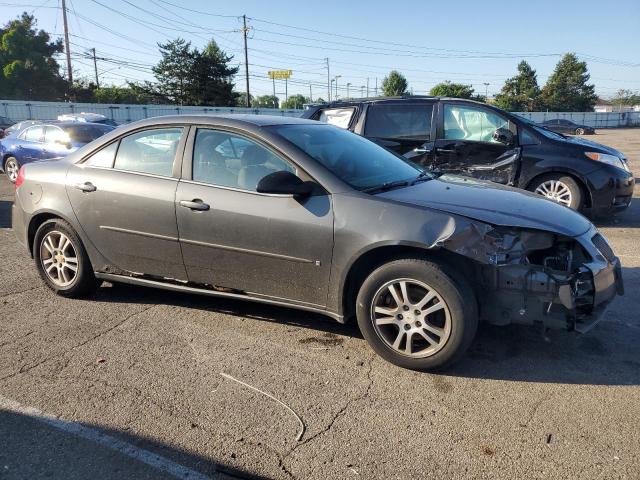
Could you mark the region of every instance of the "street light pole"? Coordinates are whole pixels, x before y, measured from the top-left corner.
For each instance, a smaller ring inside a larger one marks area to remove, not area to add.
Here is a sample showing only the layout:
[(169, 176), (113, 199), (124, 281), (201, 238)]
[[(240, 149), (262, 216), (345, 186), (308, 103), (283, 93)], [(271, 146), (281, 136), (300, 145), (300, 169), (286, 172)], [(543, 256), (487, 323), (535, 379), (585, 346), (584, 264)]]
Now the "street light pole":
[(485, 103), (488, 99), (488, 86), (491, 84), (487, 82), (484, 83), (485, 87)]
[(351, 84), (352, 83), (348, 83), (346, 84), (347, 88), (347, 98), (350, 98), (349, 91)]

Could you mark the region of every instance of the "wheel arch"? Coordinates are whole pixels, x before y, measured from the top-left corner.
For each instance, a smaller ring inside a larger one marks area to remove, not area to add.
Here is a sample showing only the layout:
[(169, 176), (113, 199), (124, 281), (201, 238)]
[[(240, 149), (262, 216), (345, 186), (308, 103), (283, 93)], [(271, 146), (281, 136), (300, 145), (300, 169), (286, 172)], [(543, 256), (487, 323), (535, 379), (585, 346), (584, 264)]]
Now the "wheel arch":
[(590, 208), (593, 204), (592, 193), (586, 181), (583, 176), (572, 170), (559, 167), (554, 167), (537, 174), (528, 181), (524, 188), (524, 189), (529, 190), (534, 185), (536, 181), (542, 177), (554, 174), (560, 174), (568, 176), (575, 180), (582, 192), (586, 208)]
[(348, 266), (341, 282), (339, 311), (346, 322), (355, 315), (355, 302), (360, 286), (368, 275), (375, 269), (383, 264), (399, 258), (405, 258), (418, 257), (427, 260), (432, 260), (468, 274), (470, 279), (473, 274), (473, 260), (441, 248), (428, 248), (425, 244), (404, 243), (387, 243), (374, 245), (365, 251), (359, 253)]
[[(73, 227), (73, 223), (58, 212), (48, 211), (41, 211), (31, 217), (27, 231), (27, 237), (29, 252), (33, 258), (33, 244), (37, 230), (46, 221), (58, 219), (65, 221)], [(77, 230), (75, 229), (77, 234)]]

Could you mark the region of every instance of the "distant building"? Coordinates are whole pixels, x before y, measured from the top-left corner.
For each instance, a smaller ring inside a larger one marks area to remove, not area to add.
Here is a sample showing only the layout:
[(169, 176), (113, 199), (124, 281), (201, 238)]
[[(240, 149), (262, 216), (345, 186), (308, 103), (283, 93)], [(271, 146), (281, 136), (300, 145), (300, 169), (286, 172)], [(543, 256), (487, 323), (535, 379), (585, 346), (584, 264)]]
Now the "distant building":
[(594, 107), (594, 111), (597, 112), (640, 112), (640, 105), (624, 105), (614, 104), (610, 101), (598, 98)]

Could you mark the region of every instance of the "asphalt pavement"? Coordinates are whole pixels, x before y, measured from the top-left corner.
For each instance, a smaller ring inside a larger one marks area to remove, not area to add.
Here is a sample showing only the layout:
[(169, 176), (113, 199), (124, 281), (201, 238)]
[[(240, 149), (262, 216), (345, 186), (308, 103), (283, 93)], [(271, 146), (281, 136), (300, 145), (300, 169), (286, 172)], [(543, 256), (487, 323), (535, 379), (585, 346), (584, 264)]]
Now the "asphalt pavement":
[[(57, 297), (43, 285), (29, 256), (14, 239), (9, 215), (14, 189), (4, 177), (0, 181), (0, 479), (167, 478), (265, 478), (328, 479), (485, 478), (640, 479), (640, 199), (624, 214), (598, 223), (622, 260), (627, 294), (613, 302), (601, 323), (586, 335), (517, 326), (501, 327), (481, 326), (478, 337), (463, 361), (445, 374), (416, 373), (391, 366), (371, 352), (355, 325), (342, 325), (322, 316), (281, 308), (104, 283), (95, 296), (81, 301)], [(594, 140), (616, 146), (630, 156), (632, 169), (640, 173), (640, 129), (599, 131)]]

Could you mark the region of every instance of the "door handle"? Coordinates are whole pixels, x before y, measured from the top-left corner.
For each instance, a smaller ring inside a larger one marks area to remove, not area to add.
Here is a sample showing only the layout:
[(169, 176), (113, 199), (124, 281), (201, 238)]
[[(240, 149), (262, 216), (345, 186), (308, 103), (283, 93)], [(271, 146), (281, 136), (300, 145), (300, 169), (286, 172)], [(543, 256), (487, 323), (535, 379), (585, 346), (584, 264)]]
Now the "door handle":
[(79, 183), (75, 184), (75, 188), (76, 188), (84, 192), (93, 192), (97, 190), (97, 188), (90, 182), (87, 182), (83, 183)]
[(182, 200), (179, 202), (180, 206), (193, 210), (200, 211), (206, 211), (210, 209), (210, 205), (205, 203), (199, 199), (195, 199), (190, 201)]

